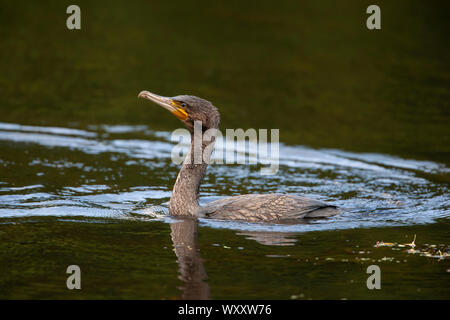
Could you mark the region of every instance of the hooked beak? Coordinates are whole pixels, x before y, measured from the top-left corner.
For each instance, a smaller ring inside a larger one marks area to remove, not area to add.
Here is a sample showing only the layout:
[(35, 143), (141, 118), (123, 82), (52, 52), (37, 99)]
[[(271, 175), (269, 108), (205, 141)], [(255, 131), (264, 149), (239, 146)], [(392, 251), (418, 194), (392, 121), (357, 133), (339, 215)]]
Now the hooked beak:
[(179, 106), (179, 102), (176, 101), (168, 97), (160, 96), (155, 94), (148, 91), (141, 91), (138, 96), (138, 98), (143, 98), (151, 101), (159, 105), (168, 110), (181, 120), (185, 120), (189, 117), (187, 113), (184, 109)]

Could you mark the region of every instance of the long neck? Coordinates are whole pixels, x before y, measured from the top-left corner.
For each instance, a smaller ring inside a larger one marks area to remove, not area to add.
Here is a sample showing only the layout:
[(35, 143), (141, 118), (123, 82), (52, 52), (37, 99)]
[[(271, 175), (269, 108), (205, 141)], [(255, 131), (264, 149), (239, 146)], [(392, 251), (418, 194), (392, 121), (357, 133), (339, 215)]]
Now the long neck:
[(169, 205), (169, 213), (172, 215), (185, 215), (194, 216), (199, 206), (198, 201), (200, 185), (204, 177), (215, 142), (215, 137), (213, 137), (209, 134), (204, 132), (200, 126), (200, 130), (194, 130), (194, 133), (191, 133), (191, 144), (189, 152), (186, 157), (180, 170), (175, 183)]

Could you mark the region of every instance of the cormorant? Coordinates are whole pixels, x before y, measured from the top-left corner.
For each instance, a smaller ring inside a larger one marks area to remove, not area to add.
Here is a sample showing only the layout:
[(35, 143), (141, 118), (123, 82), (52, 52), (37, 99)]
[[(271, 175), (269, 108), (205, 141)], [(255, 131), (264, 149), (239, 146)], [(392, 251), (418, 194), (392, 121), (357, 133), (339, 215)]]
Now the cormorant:
[[(210, 102), (195, 96), (187, 95), (182, 95), (171, 97), (163, 97), (147, 91), (141, 91), (138, 97), (147, 99), (163, 107), (173, 113), (178, 119), (182, 121), (191, 133), (191, 145), (190, 150), (184, 161), (175, 183), (169, 205), (169, 215), (187, 216), (254, 222), (291, 223), (306, 218), (322, 218), (336, 215), (342, 211), (338, 207), (315, 200), (296, 195), (286, 194), (250, 194), (234, 196), (211, 202), (201, 207), (198, 202), (200, 185), (206, 171), (208, 162), (204, 160), (210, 158), (216, 137), (204, 134), (208, 129), (219, 129), (220, 115), (216, 107)], [(194, 161), (195, 145), (201, 146), (202, 157), (198, 164)], [(194, 135), (194, 125), (195, 121), (200, 121), (202, 128), (201, 138)]]

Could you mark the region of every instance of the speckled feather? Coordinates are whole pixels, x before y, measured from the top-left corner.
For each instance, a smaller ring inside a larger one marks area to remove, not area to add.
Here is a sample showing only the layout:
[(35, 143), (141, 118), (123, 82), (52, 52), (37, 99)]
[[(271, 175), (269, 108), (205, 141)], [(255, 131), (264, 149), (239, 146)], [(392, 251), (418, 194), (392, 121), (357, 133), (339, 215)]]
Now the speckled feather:
[(281, 194), (249, 194), (245, 195), (240, 195), (218, 200), (210, 203), (198, 209), (197, 215), (217, 219), (256, 222), (290, 222), (298, 219), (311, 218), (322, 218), (332, 216), (337, 214), (341, 211), (334, 206), (315, 200), (295, 195)]
[[(233, 220), (253, 222), (264, 222), (287, 223), (294, 222), (306, 218), (320, 218), (332, 216), (341, 212), (337, 207), (315, 200), (295, 195), (278, 194), (254, 195), (243, 195), (231, 197), (212, 202), (203, 207), (199, 205), (198, 200), (200, 184), (205, 174), (208, 162), (203, 159), (209, 159), (213, 148), (206, 148), (215, 142), (215, 138), (202, 134), (210, 129), (217, 129), (220, 122), (220, 115), (216, 107), (206, 100), (191, 95), (179, 95), (169, 99), (183, 104), (183, 110), (188, 116), (183, 122), (191, 133), (191, 147), (178, 175), (175, 183), (169, 205), (169, 213), (173, 215), (201, 217), (229, 220)], [(194, 146), (197, 139), (201, 139), (203, 157), (202, 163), (194, 164), (193, 157), (195, 150)], [(197, 137), (194, 131), (196, 121), (201, 122), (202, 133)]]

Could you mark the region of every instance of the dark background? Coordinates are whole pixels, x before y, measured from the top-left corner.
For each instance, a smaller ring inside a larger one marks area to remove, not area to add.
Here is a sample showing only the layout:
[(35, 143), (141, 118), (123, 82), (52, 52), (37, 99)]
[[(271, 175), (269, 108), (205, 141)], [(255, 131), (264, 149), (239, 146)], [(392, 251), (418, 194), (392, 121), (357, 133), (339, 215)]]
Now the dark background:
[(193, 94), (210, 100), (221, 110), (223, 128), (280, 128), (281, 142), (368, 152), (381, 152), (407, 157), (450, 163), (449, 104), (449, 3), (445, 1), (376, 1), (381, 8), (381, 30), (367, 30), (366, 25), (366, 9), (373, 1), (82, 1), (75, 2), (81, 9), (81, 31), (71, 31), (66, 28), (66, 9), (72, 1), (3, 1), (0, 10), (0, 121), (17, 123), (83, 127), (94, 124), (146, 124), (157, 130), (172, 130), (181, 125), (172, 116), (137, 98), (138, 92), (145, 89), (164, 95)]
[[(450, 165), (449, 1), (264, 1), (60, 1), (0, 1), (0, 299), (180, 299), (191, 289), (190, 280), (197, 280), (202, 288), (209, 288), (213, 299), (449, 299), (448, 281), (450, 265), (437, 251), (449, 255)], [(198, 228), (199, 259), (185, 260), (206, 271), (208, 280), (180, 276), (186, 266), (173, 250), (180, 244), (173, 239), (171, 219), (165, 220), (164, 210), (180, 167), (169, 158), (173, 145), (161, 135), (183, 126), (175, 117), (154, 104), (136, 97), (144, 89), (166, 96), (192, 94), (211, 100), (221, 111), (223, 128), (280, 129), (280, 141), (297, 147), (280, 147), (282, 163), (276, 176), (260, 176), (258, 167), (245, 165), (211, 165), (199, 194), (202, 201), (246, 193), (296, 193), (343, 207), (346, 212), (333, 220), (300, 224), (287, 231), (281, 226), (251, 226), (241, 231), (229, 222), (203, 221)], [(66, 29), (66, 8), (72, 4), (81, 6), (81, 31)], [(366, 29), (366, 8), (373, 3), (381, 6), (381, 30)], [(382, 268), (382, 290), (367, 290), (367, 266), (375, 264)], [(82, 290), (67, 290), (67, 265), (79, 265), (82, 271)], [(124, 132), (105, 129), (105, 124), (146, 126), (123, 126)], [(400, 244), (376, 248), (377, 241)], [(415, 253), (408, 252), (410, 241), (416, 241)], [(439, 306), (429, 310), (432, 314), (442, 311)], [(78, 133), (67, 128), (86, 129)]]

